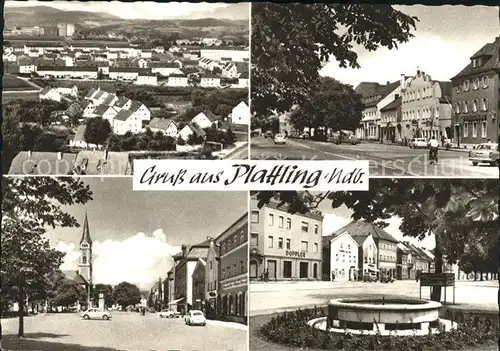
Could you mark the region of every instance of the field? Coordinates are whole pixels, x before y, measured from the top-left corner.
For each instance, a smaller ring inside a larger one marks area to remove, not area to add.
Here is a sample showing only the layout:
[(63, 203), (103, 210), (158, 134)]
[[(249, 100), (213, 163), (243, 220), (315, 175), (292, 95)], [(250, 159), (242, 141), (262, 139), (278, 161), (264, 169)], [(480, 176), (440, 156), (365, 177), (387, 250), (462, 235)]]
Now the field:
[(5, 90), (2, 94), (2, 103), (5, 104), (13, 100), (21, 99), (28, 100), (38, 100), (39, 98), (39, 92), (30, 92), (28, 93), (24, 91), (11, 91), (5, 92)]
[(16, 76), (7, 75), (2, 77), (3, 89), (5, 91), (16, 91), (29, 90), (33, 90), (34, 88), (24, 81)]

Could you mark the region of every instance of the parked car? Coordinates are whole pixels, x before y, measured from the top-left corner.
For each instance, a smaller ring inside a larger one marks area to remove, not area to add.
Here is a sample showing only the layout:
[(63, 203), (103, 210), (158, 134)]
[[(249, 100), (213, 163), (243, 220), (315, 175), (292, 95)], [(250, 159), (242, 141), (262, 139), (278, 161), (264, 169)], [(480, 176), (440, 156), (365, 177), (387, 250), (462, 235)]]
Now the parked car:
[(277, 144), (285, 144), (286, 142), (285, 136), (282, 134), (276, 134), (274, 137), (274, 143)]
[(98, 308), (90, 308), (85, 311), (81, 313), (81, 317), (86, 320), (93, 319), (98, 319), (107, 320), (111, 319), (111, 314), (109, 311), (105, 311)]
[(173, 318), (174, 312), (170, 310), (163, 310), (157, 313), (158, 317), (163, 318)]
[(188, 325), (198, 325), (205, 326), (206, 324), (206, 319), (202, 311), (196, 310), (192, 310), (190, 311), (189, 311), (185, 318), (185, 323)]
[(266, 138), (270, 137), (268, 138), (273, 138), (273, 134), (272, 131), (267, 131), (264, 133), (264, 137)]
[(498, 167), (499, 161), (499, 148), (497, 143), (484, 143), (479, 145), (473, 150), (469, 151), (469, 159), (475, 167), (479, 163), (488, 163), (491, 165), (497, 165)]
[(365, 274), (363, 277), (363, 281), (366, 282), (374, 282), (378, 281), (378, 277), (377, 277), (376, 273), (372, 272), (371, 273)]
[(426, 138), (415, 138), (411, 140), (410, 139), (409, 146), (411, 148), (428, 148), (428, 142)]
[(345, 143), (353, 145), (355, 145), (359, 144), (359, 139), (357, 138), (353, 135), (347, 135), (343, 134), (343, 135), (338, 134), (334, 134), (330, 139), (330, 141), (338, 145)]

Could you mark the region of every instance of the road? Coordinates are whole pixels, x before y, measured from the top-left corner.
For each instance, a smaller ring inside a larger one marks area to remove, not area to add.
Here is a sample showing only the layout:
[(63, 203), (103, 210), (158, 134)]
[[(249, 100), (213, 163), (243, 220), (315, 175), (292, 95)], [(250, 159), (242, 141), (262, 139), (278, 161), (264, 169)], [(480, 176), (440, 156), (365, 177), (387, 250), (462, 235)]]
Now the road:
[(234, 150), (232, 150), (228, 153), (226, 155), (222, 156), (222, 159), (227, 160), (244, 160), (248, 159), (249, 152), (248, 147), (248, 143), (245, 143), (241, 142), (241, 145), (237, 146)]
[(152, 313), (142, 316), (137, 313), (115, 312), (111, 321), (95, 320), (82, 320), (77, 313), (40, 315), (25, 318), (25, 329), (26, 337), (21, 340), (17, 338), (17, 319), (2, 319), (3, 347), (8, 350), (79, 351), (135, 351), (139, 350), (150, 351), (185, 350), (243, 351), (247, 349), (247, 331), (240, 328), (232, 327), (230, 323), (225, 326), (217, 325), (221, 322), (208, 323), (205, 327), (192, 327), (185, 325), (183, 319), (161, 319)]
[[(355, 297), (392, 296), (396, 295), (419, 298), (419, 284), (411, 279), (387, 284), (382, 283), (348, 282), (302, 282), (280, 283), (258, 283), (250, 284), (250, 316), (260, 315), (305, 307), (322, 306), (326, 305), (329, 299), (343, 297)], [(456, 281), (455, 304), (481, 310), (489, 310), (498, 311), (497, 299), (499, 286), (497, 281), (476, 282), (472, 281)], [(451, 304), (453, 295), (453, 288), (449, 287), (447, 291), (447, 301)], [(429, 299), (429, 288), (425, 287), (422, 290), (422, 299)], [(444, 293), (442, 293), (442, 301), (444, 301)]]
[(309, 140), (288, 139), (286, 145), (275, 145), (272, 139), (261, 137), (252, 137), (251, 144), (251, 159), (258, 160), (362, 160), (370, 160), (370, 176), (378, 176), (397, 177), (401, 176), (430, 177), (476, 177), (499, 178), (499, 168), (488, 165), (473, 166), (469, 161), (467, 152), (450, 150), (439, 150), (439, 163), (435, 165), (429, 165), (428, 158), (428, 149), (413, 149), (397, 145), (366, 142), (356, 145), (344, 144), (338, 145), (328, 142), (321, 142)]

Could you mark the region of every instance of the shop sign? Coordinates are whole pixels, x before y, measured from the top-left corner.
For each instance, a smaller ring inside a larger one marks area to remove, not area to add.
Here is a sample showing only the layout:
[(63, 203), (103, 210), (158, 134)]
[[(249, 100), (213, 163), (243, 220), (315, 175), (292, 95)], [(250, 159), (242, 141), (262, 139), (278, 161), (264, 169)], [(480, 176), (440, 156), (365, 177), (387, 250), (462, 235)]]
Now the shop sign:
[(247, 285), (247, 279), (245, 278), (243, 278), (241, 279), (230, 282), (224, 283), (222, 283), (222, 288), (223, 290)]
[(304, 258), (306, 257), (306, 253), (302, 251), (293, 251), (287, 250), (286, 252), (286, 256), (291, 257), (295, 257)]

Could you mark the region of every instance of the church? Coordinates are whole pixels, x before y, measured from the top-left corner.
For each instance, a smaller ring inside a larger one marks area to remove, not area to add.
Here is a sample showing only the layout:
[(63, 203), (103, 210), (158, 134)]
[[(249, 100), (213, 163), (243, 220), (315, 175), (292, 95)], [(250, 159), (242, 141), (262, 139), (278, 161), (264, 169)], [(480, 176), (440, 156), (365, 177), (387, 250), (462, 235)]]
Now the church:
[(62, 271), (66, 278), (72, 280), (84, 288), (87, 292), (88, 297), (86, 302), (81, 301), (79, 305), (85, 305), (89, 307), (93, 307), (92, 302), (92, 289), (93, 285), (92, 274), (92, 241), (89, 228), (87, 212), (85, 216), (83, 227), (82, 236), (79, 243), (80, 256), (77, 270), (68, 270)]

